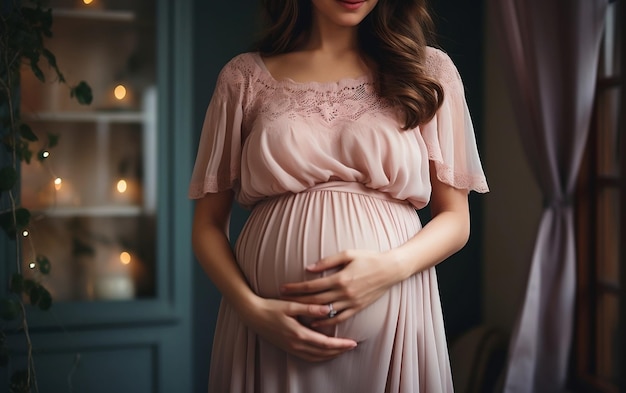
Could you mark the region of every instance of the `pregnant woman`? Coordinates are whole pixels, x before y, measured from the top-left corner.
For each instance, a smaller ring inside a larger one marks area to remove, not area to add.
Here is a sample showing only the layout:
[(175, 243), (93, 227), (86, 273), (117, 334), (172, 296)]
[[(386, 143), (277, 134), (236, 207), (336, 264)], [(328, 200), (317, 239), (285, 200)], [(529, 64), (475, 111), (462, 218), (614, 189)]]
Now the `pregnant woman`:
[[(209, 382), (209, 392), (367, 392), (443, 393), (453, 391), (445, 334), (434, 266), (462, 247), (469, 236), (468, 191), (487, 192), (461, 79), (447, 54), (426, 45), (431, 23), (423, 0), (264, 0), (269, 25), (255, 52), (240, 54), (223, 67), (207, 111), (189, 192), (191, 198), (197, 199), (193, 227), (193, 248), (201, 265), (223, 295), (214, 341)], [(228, 243), (227, 232), (233, 198), (252, 211), (233, 251)], [(423, 229), (415, 210), (430, 203), (433, 218)]]

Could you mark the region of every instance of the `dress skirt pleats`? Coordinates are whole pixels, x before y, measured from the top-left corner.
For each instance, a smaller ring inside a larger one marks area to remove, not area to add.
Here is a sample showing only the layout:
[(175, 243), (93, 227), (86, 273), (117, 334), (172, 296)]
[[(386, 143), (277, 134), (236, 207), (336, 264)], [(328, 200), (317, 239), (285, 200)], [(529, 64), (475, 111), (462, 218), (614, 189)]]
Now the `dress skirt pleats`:
[[(435, 269), (431, 268), (397, 284), (378, 300), (349, 320), (322, 332), (332, 336), (352, 338), (359, 343), (357, 348), (327, 362), (310, 363), (288, 354), (262, 339), (244, 325), (230, 305), (223, 301), (220, 309), (211, 365), (210, 392), (285, 393), (415, 392), (436, 393), (452, 392), (452, 382)], [(349, 249), (385, 251), (403, 244), (422, 228), (413, 205), (390, 198), (385, 193), (368, 189), (357, 183), (332, 182), (295, 194), (285, 194), (265, 200), (255, 207), (238, 240), (235, 251), (238, 263), (252, 289), (262, 297), (277, 298), (281, 284), (312, 279), (319, 276), (306, 271), (305, 267), (324, 257)]]

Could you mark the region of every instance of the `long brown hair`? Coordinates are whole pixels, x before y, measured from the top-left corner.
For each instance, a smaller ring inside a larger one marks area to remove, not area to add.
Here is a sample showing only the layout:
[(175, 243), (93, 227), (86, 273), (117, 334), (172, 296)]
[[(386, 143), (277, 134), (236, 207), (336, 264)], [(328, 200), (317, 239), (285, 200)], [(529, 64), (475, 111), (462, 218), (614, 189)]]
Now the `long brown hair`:
[[(376, 88), (381, 97), (389, 100), (400, 108), (404, 115), (404, 129), (410, 129), (431, 120), (442, 103), (444, 94), (441, 85), (426, 73), (425, 68), (426, 46), (433, 43), (434, 35), (433, 23), (425, 0), (379, 0), (377, 5), (359, 26), (358, 38), (360, 50), (371, 65), (376, 77)], [(256, 47), (263, 55), (270, 56), (288, 52), (295, 50), (305, 43), (310, 34), (312, 22), (312, 7), (311, 0), (262, 0), (262, 5), (267, 17), (267, 27)]]

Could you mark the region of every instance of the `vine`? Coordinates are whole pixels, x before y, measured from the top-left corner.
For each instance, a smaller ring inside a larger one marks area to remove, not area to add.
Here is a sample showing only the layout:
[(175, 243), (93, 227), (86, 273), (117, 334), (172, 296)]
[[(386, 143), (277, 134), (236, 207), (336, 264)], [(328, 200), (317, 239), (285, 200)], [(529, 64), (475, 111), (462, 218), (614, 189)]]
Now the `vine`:
[[(42, 67), (50, 67), (56, 79), (52, 81), (68, 86), (69, 94), (81, 104), (89, 105), (92, 100), (91, 88), (84, 80), (74, 86), (69, 86), (58, 66), (55, 55), (45, 47), (45, 40), (52, 37), (52, 10), (44, 0), (0, 0), (0, 144), (5, 148), (0, 157), (0, 227), (8, 239), (6, 243), (14, 249), (6, 260), (4, 270), (12, 273), (7, 283), (7, 291), (0, 291), (0, 302), (0, 317), (3, 321), (0, 327), (0, 367), (9, 367), (11, 355), (7, 341), (9, 336), (17, 333), (23, 335), (26, 348), (26, 364), (12, 373), (9, 383), (9, 391), (15, 393), (38, 392), (33, 355), (33, 347), (30, 336), (27, 316), (28, 304), (46, 311), (52, 306), (52, 296), (42, 283), (35, 279), (26, 278), (22, 271), (21, 239), (28, 236), (28, 229), (32, 213), (19, 203), (19, 169), (22, 163), (30, 164), (33, 159), (44, 162), (48, 155), (48, 151), (58, 143), (58, 135), (48, 134), (43, 148), (36, 152), (32, 150), (31, 143), (39, 141), (37, 135), (22, 119), (19, 106), (21, 72), (32, 72), (40, 82), (47, 82)], [(49, 274), (52, 266), (50, 260), (44, 255), (37, 255), (29, 266), (43, 275)]]

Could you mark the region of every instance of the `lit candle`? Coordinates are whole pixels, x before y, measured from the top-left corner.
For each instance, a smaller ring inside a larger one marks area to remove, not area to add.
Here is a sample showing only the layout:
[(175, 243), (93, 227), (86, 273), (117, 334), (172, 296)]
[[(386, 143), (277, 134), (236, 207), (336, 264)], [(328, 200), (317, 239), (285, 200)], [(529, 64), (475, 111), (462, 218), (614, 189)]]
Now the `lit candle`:
[(131, 257), (130, 253), (126, 252), (122, 252), (120, 255), (120, 262), (125, 265), (128, 265), (131, 261)]
[(118, 192), (121, 193), (125, 193), (127, 189), (128, 186), (126, 181), (123, 179), (122, 179), (118, 181), (116, 187)]
[(127, 90), (124, 85), (120, 84), (116, 86), (114, 90), (114, 95), (116, 99), (121, 101), (122, 100), (125, 98), (127, 94)]

